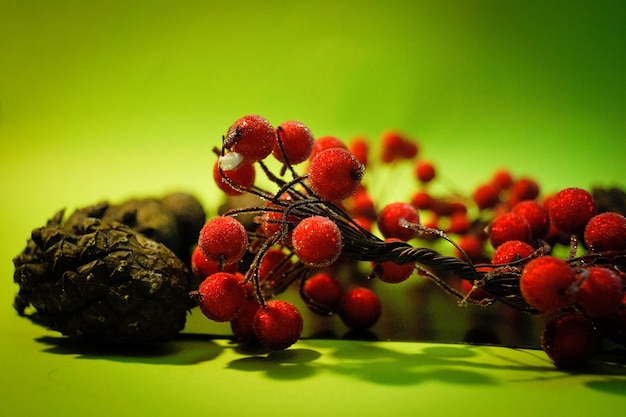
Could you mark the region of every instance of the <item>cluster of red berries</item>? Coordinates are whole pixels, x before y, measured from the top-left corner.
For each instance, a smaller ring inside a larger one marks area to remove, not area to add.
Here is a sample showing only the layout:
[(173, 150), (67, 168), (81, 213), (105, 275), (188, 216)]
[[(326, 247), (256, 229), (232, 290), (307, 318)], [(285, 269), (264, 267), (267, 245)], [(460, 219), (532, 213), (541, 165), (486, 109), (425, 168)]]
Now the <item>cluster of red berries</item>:
[[(307, 307), (321, 315), (337, 314), (351, 329), (364, 330), (373, 326), (382, 314), (381, 302), (374, 290), (339, 276), (337, 265), (367, 263), (371, 268), (370, 278), (393, 284), (405, 281), (415, 272), (430, 279), (463, 302), (485, 305), (498, 301), (529, 313), (551, 315), (542, 337), (543, 347), (558, 366), (579, 365), (596, 352), (600, 335), (606, 335), (626, 344), (625, 256), (626, 252), (626, 218), (618, 212), (598, 213), (592, 194), (579, 188), (567, 188), (541, 201), (538, 183), (528, 178), (515, 179), (506, 169), (495, 172), (490, 180), (476, 187), (471, 196), (436, 196), (428, 190), (437, 173), (434, 164), (420, 157), (416, 142), (397, 132), (385, 132), (381, 137), (380, 163), (387, 164), (413, 162), (417, 188), (407, 201), (396, 201), (377, 208), (363, 179), (369, 160), (369, 142), (360, 137), (347, 142), (331, 136), (315, 137), (302, 122), (287, 121), (274, 128), (266, 118), (250, 114), (235, 121), (224, 136), (213, 171), (215, 182), (226, 195), (248, 194), (258, 199), (260, 205), (233, 209), (205, 222), (192, 261), (193, 270), (202, 282), (192, 295), (203, 313), (212, 320), (230, 322), (234, 337), (241, 342), (258, 342), (271, 349), (285, 349), (300, 339), (304, 319), (295, 304), (276, 298), (294, 283)], [(427, 247), (409, 244), (417, 239), (428, 240), (443, 239), (453, 245), (454, 253), (447, 256)], [(272, 192), (256, 186), (257, 170), (276, 186)], [(553, 254), (554, 245), (569, 245), (569, 256), (562, 258)], [(282, 166), (277, 174), (268, 167), (270, 155)], [(253, 225), (245, 225), (237, 216), (253, 214)], [(449, 276), (460, 278), (461, 288), (450, 283)]]

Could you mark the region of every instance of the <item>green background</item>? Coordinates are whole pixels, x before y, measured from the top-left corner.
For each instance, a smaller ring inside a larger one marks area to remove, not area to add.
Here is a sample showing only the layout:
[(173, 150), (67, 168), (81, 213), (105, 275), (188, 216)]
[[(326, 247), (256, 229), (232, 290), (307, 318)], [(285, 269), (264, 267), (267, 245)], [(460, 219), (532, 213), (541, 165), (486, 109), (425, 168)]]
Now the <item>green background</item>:
[[(212, 150), (233, 120), (247, 113), (261, 114), (275, 124), (294, 118), (307, 124), (316, 136), (334, 135), (344, 139), (363, 134), (374, 142), (385, 129), (398, 129), (419, 140), (422, 155), (434, 161), (448, 183), (466, 191), (487, 178), (497, 167), (508, 166), (516, 176), (534, 176), (546, 194), (568, 186), (626, 186), (623, 169), (626, 155), (626, 4), (622, 1), (451, 1), (269, 2), (0, 0), (0, 184), (3, 196), (0, 212), (0, 327), (3, 336), (0, 416), (90, 414), (91, 415), (206, 412), (315, 415), (340, 413), (371, 415), (390, 410), (460, 415), (479, 406), (482, 415), (515, 414), (531, 398), (536, 402), (533, 414), (553, 415), (560, 411), (586, 415), (623, 406), (626, 383), (621, 367), (603, 369), (600, 375), (572, 375), (554, 371), (541, 352), (494, 348), (403, 343), (301, 342), (289, 354), (247, 357), (223, 340), (194, 335), (157, 352), (102, 352), (65, 345), (56, 335), (17, 317), (10, 306), (17, 287), (12, 283), (12, 258), (22, 250), (30, 232), (61, 208), (73, 209), (105, 199), (113, 201), (182, 189), (196, 194), (212, 214), (221, 202), (210, 176)], [(415, 186), (404, 167), (396, 167), (382, 177), (365, 178), (376, 186), (378, 201), (403, 197)]]

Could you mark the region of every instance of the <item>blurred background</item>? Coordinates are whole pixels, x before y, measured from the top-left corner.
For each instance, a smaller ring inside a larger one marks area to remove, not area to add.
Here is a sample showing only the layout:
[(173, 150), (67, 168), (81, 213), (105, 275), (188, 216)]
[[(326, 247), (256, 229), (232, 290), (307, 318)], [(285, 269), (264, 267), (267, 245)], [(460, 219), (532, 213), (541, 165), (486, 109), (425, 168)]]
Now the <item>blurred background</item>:
[[(121, 1), (39, 0), (0, 0), (0, 184), (3, 196), (0, 212), (1, 247), (0, 314), (21, 325), (10, 306), (17, 287), (12, 283), (12, 258), (22, 250), (29, 234), (62, 207), (70, 210), (102, 200), (119, 201), (129, 197), (158, 195), (175, 190), (193, 192), (213, 215), (222, 201), (211, 180), (212, 151), (233, 121), (247, 113), (261, 114), (276, 124), (292, 118), (306, 123), (316, 136), (333, 135), (346, 140), (360, 134), (376, 142), (383, 131), (396, 128), (419, 141), (421, 154), (434, 162), (450, 184), (468, 191), (499, 167), (508, 167), (517, 176), (532, 176), (547, 193), (568, 186), (625, 186), (626, 125), (626, 3), (622, 1), (544, 1), (504, 2), (493, 0), (446, 1), (235, 1), (223, 2), (154, 0)], [(387, 179), (391, 185), (380, 187), (378, 199), (405, 198), (416, 183), (400, 168)], [(455, 332), (446, 335), (450, 340), (459, 337)], [(430, 338), (432, 333), (415, 336)]]

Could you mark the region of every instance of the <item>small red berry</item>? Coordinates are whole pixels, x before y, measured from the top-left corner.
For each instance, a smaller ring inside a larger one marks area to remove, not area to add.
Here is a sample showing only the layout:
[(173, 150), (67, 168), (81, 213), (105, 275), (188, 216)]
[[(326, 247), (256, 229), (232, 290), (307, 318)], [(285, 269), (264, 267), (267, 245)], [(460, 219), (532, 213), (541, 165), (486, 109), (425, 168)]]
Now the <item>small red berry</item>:
[(224, 148), (243, 155), (244, 160), (252, 162), (259, 161), (268, 156), (273, 150), (276, 138), (275, 131), (269, 121), (262, 117), (257, 115), (247, 115), (240, 118), (232, 124), (224, 138), (223, 144)]
[(348, 149), (345, 143), (340, 139), (336, 137), (332, 136), (323, 136), (316, 138), (313, 144), (313, 148), (311, 153), (309, 159), (312, 160), (316, 157), (318, 153), (327, 149), (333, 148), (337, 148)]
[(626, 250), (626, 217), (616, 212), (605, 212), (596, 215), (590, 219), (585, 228), (584, 233), (584, 241), (586, 245), (590, 250), (598, 252), (609, 251), (622, 251)]
[(357, 287), (349, 290), (344, 293), (340, 301), (339, 312), (341, 320), (349, 327), (356, 330), (365, 330), (373, 326), (381, 316), (382, 310), (380, 301), (377, 295), (370, 289), (363, 287)]
[(291, 303), (286, 301), (276, 299), (268, 301), (264, 307), (258, 309), (253, 319), (253, 330), (259, 342), (264, 346), (273, 350), (283, 350), (291, 346), (300, 338), (303, 328), (303, 319), (301, 314), (297, 308)]
[(447, 233), (452, 234), (463, 234), (470, 230), (472, 224), (470, 219), (466, 212), (453, 212), (449, 218), (449, 223), (446, 229)]
[(436, 172), (434, 165), (429, 161), (425, 160), (421, 160), (416, 163), (415, 168), (415, 175), (418, 180), (422, 183), (426, 183), (430, 182), (435, 178)]
[(500, 201), (499, 190), (493, 185), (488, 183), (486, 184), (482, 184), (476, 187), (472, 195), (472, 199), (476, 204), (479, 210), (483, 210), (495, 207)]
[(550, 255), (546, 255), (530, 260), (523, 269), (520, 280), (520, 288), (522, 296), (528, 304), (541, 312), (550, 312), (558, 310), (566, 306), (570, 303), (571, 299), (570, 291), (577, 278), (574, 271), (565, 261)]
[(507, 264), (527, 257), (533, 254), (534, 248), (528, 243), (516, 240), (510, 240), (503, 243), (496, 248), (492, 256), (492, 264), (499, 264), (497, 265)]
[(207, 221), (200, 232), (198, 244), (205, 257), (210, 261), (226, 264), (230, 264), (240, 261), (247, 250), (248, 244), (248, 238), (246, 230), (240, 222), (229, 216), (218, 216)]
[(254, 318), (257, 312), (261, 307), (257, 299), (253, 297), (248, 297), (241, 307), (239, 314), (236, 318), (230, 321), (231, 330), (236, 340), (241, 343), (248, 344), (257, 342), (258, 340), (254, 331), (253, 324)]
[(358, 137), (353, 137), (349, 143), (348, 148), (362, 165), (366, 167), (368, 163), (369, 144), (366, 138)]
[(364, 167), (351, 152), (342, 148), (331, 148), (320, 152), (310, 161), (308, 172), (308, 176), (311, 187), (316, 194), (323, 199), (331, 201), (338, 201), (343, 200), (353, 195), (356, 191), (360, 184), (364, 174)]
[(594, 198), (588, 191), (578, 188), (573, 187), (561, 190), (552, 197), (549, 204), (549, 214), (550, 220), (557, 229), (569, 234), (574, 234), (583, 233), (587, 223), (597, 212), (597, 207)]
[(254, 184), (255, 178), (255, 169), (253, 164), (248, 162), (241, 162), (235, 169), (229, 170), (223, 170), (220, 174), (219, 165), (219, 161), (216, 161), (213, 167), (213, 178), (217, 186), (226, 194), (233, 196), (242, 194), (243, 192), (233, 187), (223, 176), (224, 176), (234, 184), (243, 188), (249, 188)]
[[(485, 256), (484, 244), (484, 240), (478, 236), (474, 234), (467, 234), (462, 236), (458, 241), (457, 244), (465, 253), (469, 259), (473, 262), (480, 262), (484, 260)], [(461, 252), (457, 249), (455, 252), (457, 257), (461, 258), (462, 256)]]
[(288, 258), (288, 255), (280, 249), (276, 248), (271, 248), (265, 252), (259, 264), (258, 271), (258, 278), (260, 281), (273, 280), (279, 279), (284, 274), (294, 265)]
[(505, 169), (497, 169), (493, 174), (491, 180), (491, 184), (499, 191), (507, 190), (513, 185), (514, 181), (513, 177), (509, 170)]
[(490, 242), (494, 248), (496, 248), (506, 241), (513, 240), (517, 240), (525, 242), (530, 242), (531, 238), (531, 229), (527, 221), (519, 215), (509, 212), (498, 215), (492, 220), (487, 229)]
[(337, 279), (329, 273), (325, 272), (319, 272), (306, 279), (302, 289), (307, 305), (316, 313), (323, 315), (328, 315), (337, 311), (340, 299), (343, 292), (343, 288)]
[(300, 261), (307, 265), (317, 267), (323, 267), (332, 264), (339, 256), (343, 245), (343, 241), (341, 232), (337, 225), (330, 218), (322, 216), (311, 216), (300, 221), (293, 231), (292, 238), (292, 242), (294, 250)]
[(592, 322), (587, 318), (581, 314), (576, 312), (566, 312), (555, 316), (548, 321), (542, 332), (541, 341), (543, 349), (548, 356), (558, 368), (567, 369), (578, 368), (582, 366), (597, 353), (599, 349), (600, 341), (599, 334)]
[(516, 204), (511, 208), (511, 212), (520, 216), (526, 220), (530, 226), (532, 238), (541, 239), (547, 235), (550, 229), (550, 223), (548, 211), (541, 203), (535, 200), (524, 200)]
[(575, 302), (580, 306), (588, 316), (596, 318), (604, 318), (616, 313), (622, 303), (623, 295), (622, 282), (618, 275), (612, 270), (604, 267), (593, 266), (583, 269), (577, 276), (578, 280), (582, 282), (575, 293), (574, 298)]
[[(272, 152), (275, 158), (281, 162), (285, 163), (284, 153), (286, 154), (288, 161), (291, 165), (295, 165), (305, 161), (309, 158), (313, 149), (314, 139), (313, 135), (308, 127), (302, 123), (297, 121), (287, 121), (280, 124), (276, 130), (277, 134), (277, 139)], [(282, 144), (282, 150), (278, 140), (278, 138)]]
[[(386, 261), (388, 262), (372, 263), (373, 270), (376, 276), (382, 281), (388, 283), (399, 283), (408, 279), (412, 274), (414, 270), (414, 264), (410, 263), (401, 265), (391, 261)], [(385, 239), (388, 242), (397, 241), (401, 241), (400, 239), (394, 238)]]
[(417, 144), (413, 142), (405, 136), (397, 132), (391, 131), (382, 132), (381, 138), (382, 146), (381, 159), (383, 163), (390, 163), (400, 159), (411, 159), (416, 156), (418, 152), (418, 148)]
[(212, 320), (220, 322), (229, 321), (235, 319), (239, 314), (240, 310), (246, 299), (246, 292), (242, 280), (233, 274), (224, 272), (217, 272), (204, 280), (200, 285), (198, 291), (198, 305), (205, 316)]
[(426, 191), (419, 190), (414, 192), (411, 198), (411, 202), (417, 209), (424, 210), (429, 210), (434, 202), (434, 198)]
[(509, 206), (512, 206), (523, 200), (531, 200), (536, 198), (539, 196), (540, 190), (539, 184), (534, 180), (530, 178), (520, 178), (514, 182), (510, 188), (509, 193), (509, 197), (508, 202)]
[(380, 232), (386, 239), (391, 238), (396, 238), (404, 241), (408, 241), (418, 235), (419, 232), (413, 229), (405, 227), (401, 224), (401, 219), (414, 224), (419, 224), (419, 215), (417, 210), (412, 204), (401, 202), (392, 202), (383, 207), (378, 216), (377, 222)]
[[(209, 276), (219, 271), (219, 262), (210, 261), (206, 258), (198, 245), (196, 245), (192, 251), (191, 262), (191, 269), (194, 274), (199, 280), (203, 280)], [(238, 263), (231, 263), (233, 264), (224, 265), (222, 271), (233, 273), (237, 271), (238, 267)]]

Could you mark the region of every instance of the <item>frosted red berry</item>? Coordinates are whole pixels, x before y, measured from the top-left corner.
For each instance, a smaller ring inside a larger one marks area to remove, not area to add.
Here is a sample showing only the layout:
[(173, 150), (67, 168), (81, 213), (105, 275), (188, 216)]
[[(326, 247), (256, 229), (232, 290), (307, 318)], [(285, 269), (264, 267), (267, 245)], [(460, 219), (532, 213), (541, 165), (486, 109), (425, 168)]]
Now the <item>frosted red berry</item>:
[(227, 264), (231, 264), (240, 261), (247, 250), (248, 242), (247, 232), (241, 223), (235, 219), (229, 216), (219, 216), (208, 220), (204, 225), (200, 232), (198, 244), (202, 252), (209, 261)]
[(419, 160), (415, 165), (415, 175), (418, 180), (422, 183), (426, 183), (431, 182), (435, 178), (436, 174), (436, 170), (434, 166), (431, 161), (425, 160)]
[(282, 300), (275, 299), (268, 301), (264, 307), (258, 309), (253, 319), (253, 330), (259, 342), (264, 346), (272, 350), (283, 350), (291, 346), (300, 338), (303, 328), (303, 319), (301, 313), (292, 303)]
[(528, 257), (534, 253), (534, 248), (528, 243), (517, 240), (510, 240), (503, 243), (496, 248), (492, 256), (492, 264), (506, 264)]
[(592, 251), (598, 252), (607, 251), (622, 251), (626, 250), (626, 217), (616, 212), (605, 212), (596, 215), (590, 219), (585, 227), (584, 234), (584, 244)]
[(205, 316), (212, 320), (219, 322), (229, 321), (235, 319), (239, 314), (240, 310), (246, 299), (246, 292), (242, 280), (233, 274), (224, 272), (217, 272), (204, 280), (200, 285), (198, 291), (198, 305)]
[(496, 216), (490, 223), (487, 229), (488, 234), (491, 245), (496, 248), (505, 242), (511, 240), (517, 240), (525, 242), (530, 242), (532, 234), (531, 229), (527, 221), (520, 216), (514, 213), (508, 212)]
[(320, 152), (311, 160), (308, 170), (308, 177), (310, 186), (315, 193), (323, 199), (331, 201), (341, 201), (353, 195), (356, 191), (360, 184), (364, 174), (364, 167), (351, 152), (342, 148), (331, 148)]
[(301, 262), (307, 265), (317, 267), (322, 267), (330, 265), (339, 257), (343, 244), (342, 234), (340, 230), (333, 220), (324, 216), (311, 216), (300, 221), (293, 231), (292, 236), (292, 243), (295, 253)]
[(579, 313), (575, 312), (565, 312), (551, 318), (546, 324), (542, 332), (541, 339), (542, 347), (545, 352), (557, 367), (565, 369), (579, 368), (583, 366), (598, 352), (600, 344), (600, 340), (598, 332), (591, 320)]
[(331, 274), (327, 272), (319, 272), (306, 279), (304, 283), (302, 290), (307, 305), (316, 313), (323, 315), (328, 315), (338, 311), (339, 302), (343, 292), (343, 288), (339, 281)]
[(543, 204), (535, 200), (524, 200), (516, 204), (511, 208), (511, 212), (518, 215), (526, 220), (530, 227), (532, 238), (537, 239), (542, 239), (547, 235), (550, 230), (550, 221), (548, 211)]
[(348, 149), (347, 145), (340, 139), (334, 136), (321, 136), (314, 140), (312, 151), (309, 158), (312, 160), (317, 156), (317, 154), (327, 149), (333, 148), (337, 148)]
[(401, 221), (405, 221), (412, 224), (419, 224), (419, 214), (416, 208), (412, 204), (401, 202), (393, 202), (384, 206), (379, 213), (377, 220), (378, 228), (385, 239), (396, 238), (403, 241), (407, 241), (417, 236), (419, 232), (413, 229), (404, 226)]
[[(219, 268), (219, 262), (210, 261), (206, 258), (198, 245), (196, 245), (192, 251), (191, 262), (191, 267), (192, 271), (197, 278), (202, 281), (208, 276), (220, 271)], [(231, 263), (233, 264), (223, 265), (222, 271), (233, 273), (237, 271), (238, 263)]]
[[(285, 121), (278, 126), (276, 130), (277, 135), (277, 139), (272, 152), (275, 158), (281, 162), (285, 163), (285, 154), (290, 165), (295, 165), (305, 161), (309, 158), (313, 149), (314, 139), (313, 135), (308, 127), (304, 124), (298, 121)], [(282, 142), (282, 150), (280, 144)]]
[(256, 314), (261, 307), (257, 299), (253, 297), (248, 297), (242, 305), (238, 316), (234, 319), (230, 321), (231, 330), (235, 339), (240, 343), (249, 344), (258, 342), (253, 326), (254, 318)]
[(364, 287), (355, 287), (345, 292), (341, 298), (339, 308), (340, 317), (343, 323), (349, 327), (356, 330), (364, 330), (368, 329), (377, 323), (382, 313), (382, 309), (379, 297), (374, 291)]
[[(248, 162), (241, 162), (235, 169), (229, 170), (222, 170), (220, 173), (219, 165), (219, 161), (216, 161), (213, 167), (213, 178), (217, 186), (226, 194), (232, 196), (239, 195), (243, 193), (242, 189), (250, 188), (254, 183), (256, 175), (254, 165)], [(229, 183), (234, 183), (235, 187), (234, 187)], [(235, 188), (238, 186), (242, 188), (239, 189)]]
[(549, 208), (548, 208), (550, 220), (557, 229), (569, 234), (576, 234), (583, 233), (587, 223), (597, 212), (597, 207), (593, 196), (587, 191), (583, 189), (573, 187), (561, 190), (550, 199)]
[(604, 318), (616, 313), (621, 305), (624, 295), (621, 280), (615, 271), (604, 267), (592, 266), (581, 270), (577, 275), (578, 282), (582, 282), (574, 294), (574, 300), (588, 316), (595, 318)]
[(546, 255), (531, 260), (524, 266), (520, 279), (520, 287), (521, 293), (525, 301), (531, 306), (541, 312), (550, 312), (558, 310), (566, 306), (570, 303), (572, 298), (571, 291), (572, 286), (576, 281), (576, 276), (572, 267), (563, 260), (550, 255)]
[(244, 160), (252, 162), (262, 160), (268, 156), (272, 151), (274, 147), (276, 135), (273, 127), (268, 120), (258, 115), (247, 115), (240, 118), (232, 124), (224, 138), (223, 143), (224, 148), (242, 155)]

